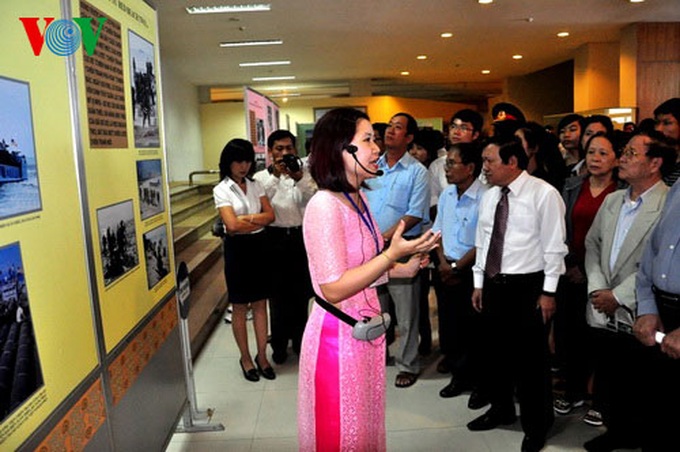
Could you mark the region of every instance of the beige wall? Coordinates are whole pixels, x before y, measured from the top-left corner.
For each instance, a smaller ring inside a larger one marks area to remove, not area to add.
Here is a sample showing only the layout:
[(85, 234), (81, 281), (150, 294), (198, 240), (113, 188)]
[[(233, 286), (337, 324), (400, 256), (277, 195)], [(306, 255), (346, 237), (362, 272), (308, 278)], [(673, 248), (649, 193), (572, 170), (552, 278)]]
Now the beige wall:
[[(296, 134), (297, 124), (309, 124), (314, 122), (314, 108), (326, 108), (344, 106), (362, 106), (367, 107), (367, 111), (373, 122), (388, 122), (393, 114), (403, 111), (411, 114), (416, 118), (441, 118), (445, 121), (457, 111), (463, 108), (477, 108), (474, 106), (466, 104), (417, 99), (399, 98), (387, 96), (370, 97), (336, 98), (305, 100), (292, 98), (288, 103), (277, 102), (280, 106), (280, 124), (283, 129), (287, 127), (287, 117), (290, 119), (290, 131)], [(204, 168), (209, 169), (217, 169), (221, 151), (226, 143), (233, 138), (246, 137), (244, 107), (242, 102), (226, 102), (222, 103), (201, 104), (200, 109)]]
[(609, 107), (615, 107), (619, 105), (619, 64), (620, 42), (606, 42), (604, 43), (588, 43), (577, 49), (574, 64), (574, 111), (581, 111)]

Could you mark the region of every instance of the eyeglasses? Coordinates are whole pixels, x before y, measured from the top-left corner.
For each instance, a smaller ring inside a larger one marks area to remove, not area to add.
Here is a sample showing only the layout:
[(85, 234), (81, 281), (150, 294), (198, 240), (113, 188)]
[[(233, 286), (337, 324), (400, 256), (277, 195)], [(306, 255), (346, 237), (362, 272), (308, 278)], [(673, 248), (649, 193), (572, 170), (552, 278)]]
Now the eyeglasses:
[(636, 157), (642, 154), (631, 147), (630, 146), (626, 146), (623, 150), (622, 152), (622, 156), (628, 158)]
[(474, 129), (463, 124), (450, 123), (449, 129), (455, 131), (459, 131), (462, 133), (469, 133), (473, 132)]
[(451, 160), (447, 159), (445, 162), (445, 167), (446, 169), (450, 169), (451, 168), (457, 164), (463, 164), (463, 162)]

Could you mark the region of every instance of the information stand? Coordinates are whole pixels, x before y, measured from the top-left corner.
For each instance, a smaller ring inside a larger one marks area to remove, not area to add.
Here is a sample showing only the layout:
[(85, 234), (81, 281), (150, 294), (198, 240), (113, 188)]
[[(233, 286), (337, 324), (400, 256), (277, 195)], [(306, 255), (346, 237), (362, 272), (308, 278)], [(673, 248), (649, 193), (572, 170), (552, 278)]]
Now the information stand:
[(211, 424), (210, 422), (215, 409), (209, 408), (203, 411), (198, 409), (194, 379), (191, 353), (190, 338), (188, 326), (188, 317), (190, 306), (190, 285), (188, 268), (185, 262), (180, 262), (177, 273), (177, 282), (178, 286), (177, 297), (179, 307), (180, 319), (179, 323), (184, 365), (185, 379), (187, 387), (188, 405), (183, 414), (182, 423), (177, 426), (176, 432), (181, 433), (188, 433), (212, 431), (220, 431), (225, 430), (224, 424)]

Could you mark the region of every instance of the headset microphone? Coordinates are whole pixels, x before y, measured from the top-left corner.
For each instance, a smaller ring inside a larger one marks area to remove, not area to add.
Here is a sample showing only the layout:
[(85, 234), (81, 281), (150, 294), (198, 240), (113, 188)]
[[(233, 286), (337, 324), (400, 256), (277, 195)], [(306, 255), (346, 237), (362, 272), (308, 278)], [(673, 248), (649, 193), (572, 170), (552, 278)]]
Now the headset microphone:
[(351, 154), (357, 164), (366, 172), (373, 175), (377, 176), (381, 176), (385, 173), (382, 170), (372, 171), (365, 167), (359, 160), (356, 155), (356, 153), (358, 149), (355, 145), (351, 144), (350, 144), (346, 146), (346, 148), (347, 152)]

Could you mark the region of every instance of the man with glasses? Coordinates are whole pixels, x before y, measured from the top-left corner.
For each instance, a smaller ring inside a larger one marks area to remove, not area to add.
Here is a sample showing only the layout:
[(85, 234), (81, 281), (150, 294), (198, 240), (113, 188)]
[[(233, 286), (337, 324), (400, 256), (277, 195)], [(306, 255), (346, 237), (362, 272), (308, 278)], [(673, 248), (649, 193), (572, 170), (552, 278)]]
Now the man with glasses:
[(440, 396), (446, 398), (454, 397), (477, 386), (478, 378), (473, 349), (477, 341), (478, 328), (476, 324), (478, 316), (473, 311), (471, 302), (472, 288), (472, 266), (475, 260), (475, 237), (479, 204), (487, 187), (478, 180), (482, 168), (481, 149), (476, 143), (458, 143), (450, 147), (446, 162), (447, 188), (443, 191), (437, 206), (437, 214), (432, 231), (440, 231), (442, 235), (439, 246), (436, 250), (438, 264), (434, 276), (438, 310), (440, 348), (444, 356), (442, 360), (453, 372), (451, 382), (439, 392)]
[[(470, 109), (464, 109), (455, 113), (452, 117), (449, 125), (448, 136), (449, 145), (454, 145), (460, 143), (469, 143), (478, 140), (481, 134), (484, 121), (480, 113)], [(436, 205), (442, 192), (448, 185), (445, 168), (444, 168), (447, 156), (443, 155), (432, 162), (429, 168), (431, 195), (431, 199), (430, 203), (432, 210), (436, 212)]]
[(661, 177), (671, 168), (675, 160), (675, 150), (662, 144), (652, 132), (651, 136), (640, 134), (631, 138), (620, 159), (619, 177), (628, 183), (629, 187), (608, 195), (598, 212), (585, 239), (586, 253), (585, 262), (589, 299), (586, 311), (587, 322), (593, 329), (594, 369), (595, 390), (602, 400), (603, 418), (608, 432), (586, 442), (584, 446), (587, 451), (609, 451), (621, 448), (635, 448), (640, 446), (640, 424), (649, 413), (643, 412), (637, 384), (644, 367), (639, 365), (643, 347), (632, 335), (636, 309), (635, 278), (645, 244), (659, 218), (668, 190)]

